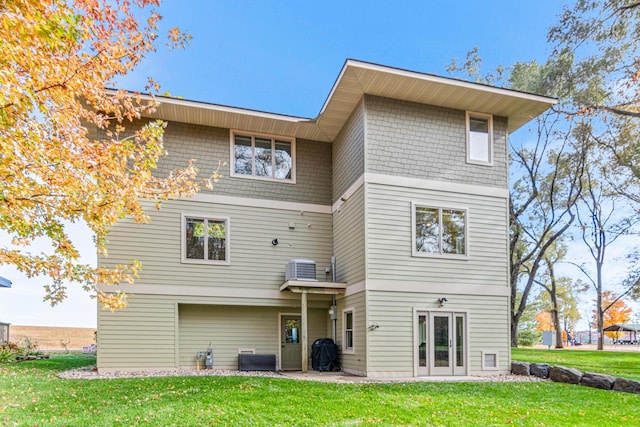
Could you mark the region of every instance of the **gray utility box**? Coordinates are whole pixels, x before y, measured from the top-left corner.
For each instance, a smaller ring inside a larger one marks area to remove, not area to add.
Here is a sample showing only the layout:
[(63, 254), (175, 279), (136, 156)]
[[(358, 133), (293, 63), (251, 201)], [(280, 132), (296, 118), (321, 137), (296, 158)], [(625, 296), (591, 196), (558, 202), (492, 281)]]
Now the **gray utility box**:
[(276, 354), (248, 354), (238, 354), (238, 369), (241, 371), (276, 371)]

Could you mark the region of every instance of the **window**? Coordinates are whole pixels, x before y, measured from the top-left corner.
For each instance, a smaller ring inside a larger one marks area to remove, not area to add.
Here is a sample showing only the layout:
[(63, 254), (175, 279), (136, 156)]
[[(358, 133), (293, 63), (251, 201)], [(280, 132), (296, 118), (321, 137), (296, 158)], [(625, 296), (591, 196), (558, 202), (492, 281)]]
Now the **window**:
[(354, 310), (351, 308), (343, 311), (343, 329), (344, 333), (343, 340), (343, 352), (348, 353), (354, 353), (354, 337), (353, 318)]
[(229, 264), (228, 229), (228, 219), (224, 218), (212, 218), (182, 215), (182, 241), (183, 245), (182, 254), (182, 262), (221, 264)]
[(498, 352), (496, 351), (482, 351), (482, 370), (499, 370)]
[(413, 230), (414, 244), (412, 252), (414, 256), (429, 255), (466, 255), (466, 233), (467, 213), (465, 209), (452, 209), (433, 207), (429, 207), (413, 204)]
[(282, 138), (235, 133), (233, 131), (231, 135), (232, 176), (249, 177), (295, 183), (295, 141)]
[(490, 165), (492, 164), (492, 116), (476, 113), (466, 113), (467, 133), (467, 162), (472, 163)]

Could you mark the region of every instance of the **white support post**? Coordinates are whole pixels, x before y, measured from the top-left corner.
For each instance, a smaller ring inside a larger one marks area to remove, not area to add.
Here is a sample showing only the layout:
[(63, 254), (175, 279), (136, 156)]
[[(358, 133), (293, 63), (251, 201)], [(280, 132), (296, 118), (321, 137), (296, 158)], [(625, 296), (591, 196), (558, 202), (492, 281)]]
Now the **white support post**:
[(301, 330), (302, 360), (302, 364), (301, 368), (303, 374), (308, 372), (308, 327), (307, 291), (306, 289), (301, 292)]

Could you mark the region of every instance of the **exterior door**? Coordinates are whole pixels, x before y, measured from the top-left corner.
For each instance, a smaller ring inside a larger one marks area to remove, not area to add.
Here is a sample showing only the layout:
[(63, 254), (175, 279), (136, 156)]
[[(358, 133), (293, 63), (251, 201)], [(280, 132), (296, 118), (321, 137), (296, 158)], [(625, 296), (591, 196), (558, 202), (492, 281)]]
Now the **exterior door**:
[(466, 364), (466, 317), (464, 313), (444, 312), (418, 312), (416, 320), (417, 324), (416, 332), (417, 346), (415, 353), (417, 360), (417, 375), (466, 375), (467, 371)]
[(301, 321), (300, 316), (284, 315), (281, 318), (281, 369), (286, 370), (301, 370)]

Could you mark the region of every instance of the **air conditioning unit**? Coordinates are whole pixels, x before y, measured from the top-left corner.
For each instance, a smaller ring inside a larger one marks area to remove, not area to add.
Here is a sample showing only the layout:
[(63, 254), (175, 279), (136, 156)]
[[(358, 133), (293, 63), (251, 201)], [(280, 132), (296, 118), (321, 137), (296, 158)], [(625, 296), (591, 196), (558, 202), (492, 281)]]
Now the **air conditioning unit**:
[(286, 268), (285, 274), (285, 278), (287, 281), (292, 280), (316, 280), (316, 265), (315, 261), (311, 260), (301, 259), (294, 259), (287, 263)]

